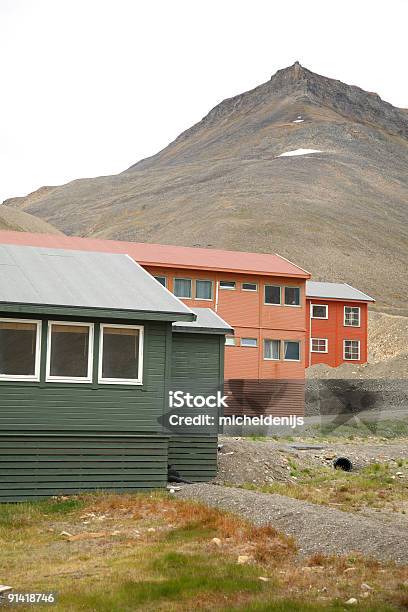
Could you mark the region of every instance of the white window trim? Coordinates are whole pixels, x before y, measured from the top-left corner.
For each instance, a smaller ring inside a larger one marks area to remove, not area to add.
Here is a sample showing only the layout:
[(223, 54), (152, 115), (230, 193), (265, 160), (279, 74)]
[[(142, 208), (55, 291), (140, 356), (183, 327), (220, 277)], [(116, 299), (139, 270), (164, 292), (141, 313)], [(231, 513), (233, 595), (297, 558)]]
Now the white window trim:
[[(235, 291), (236, 289), (236, 281), (229, 281), (222, 280), (218, 281), (219, 290), (231, 290)], [(221, 286), (221, 283), (224, 282), (234, 283), (234, 286), (232, 287), (225, 287)]]
[(0, 381), (10, 381), (33, 382), (40, 382), (41, 353), (42, 324), (42, 320), (8, 318), (1, 318), (0, 322), (11, 323), (28, 323), (36, 325), (36, 341), (35, 364), (35, 368), (34, 375), (16, 375), (0, 374)]
[[(350, 339), (344, 339), (343, 342), (343, 359), (346, 361), (358, 361), (360, 360), (361, 352), (361, 345), (360, 340)], [(358, 357), (356, 358), (346, 358), (345, 354), (346, 348), (346, 342), (357, 342), (358, 344)]]
[[(241, 336), (240, 342), (240, 346), (244, 348), (258, 348), (258, 339), (256, 338), (244, 337), (243, 339)], [(256, 345), (252, 345), (242, 344), (242, 340), (254, 340), (256, 341)]]
[[(302, 349), (301, 345), (301, 341), (297, 340), (293, 340), (288, 339), (284, 340), (283, 341), (283, 357), (282, 355), (283, 361), (294, 362), (300, 362), (301, 360), (301, 353)], [(285, 343), (288, 342), (294, 342), (298, 343), (299, 347), (299, 358), (297, 359), (289, 359), (285, 357)]]
[[(212, 280), (210, 279), (195, 279), (195, 299), (198, 301), (206, 301), (211, 302), (213, 301), (214, 289), (214, 284)], [(197, 297), (197, 282), (210, 282), (211, 284), (211, 298), (205, 298)]]
[[(236, 338), (233, 336), (226, 336), (225, 339), (225, 346), (236, 346)], [(231, 343), (227, 343), (227, 340), (231, 341), (229, 342)]]
[[(283, 305), (282, 302), (282, 286), (278, 285), (266, 284), (264, 286), (264, 296), (263, 302), (264, 300), (264, 305), (269, 306), (279, 307)], [(266, 302), (266, 287), (279, 287), (280, 293), (280, 300), (279, 304), (277, 303), (270, 303)]]
[[(314, 338), (310, 338), (310, 350), (312, 353), (323, 354), (328, 353), (328, 339), (326, 338), (320, 338), (312, 337)], [(312, 345), (312, 340), (323, 341), (325, 342), (325, 350), (321, 351), (322, 350), (313, 350)]]
[[(100, 324), (99, 347), (98, 381), (99, 384), (104, 384), (139, 385), (137, 386), (143, 385), (143, 363), (144, 331), (144, 327), (139, 325), (104, 324)], [(139, 375), (137, 379), (102, 378), (103, 352), (103, 342), (104, 336), (103, 331), (105, 327), (109, 328), (130, 329), (135, 329), (139, 330), (139, 353), (138, 357)]]
[[(310, 314), (312, 319), (323, 320), (327, 320), (328, 318), (328, 305), (324, 304), (317, 304), (311, 303), (311, 309)], [(314, 316), (313, 313), (313, 307), (315, 306), (320, 307), (324, 307), (325, 309), (326, 315), (323, 317)]]
[[(48, 321), (47, 338), (46, 374), (45, 382), (68, 383), (93, 383), (93, 364), (94, 342), (94, 323), (77, 322), (69, 321)], [(74, 326), (87, 327), (89, 331), (88, 360), (88, 369), (86, 377), (50, 376), (51, 360), (51, 333), (52, 325), (67, 326)]]
[[(242, 291), (251, 292), (258, 292), (258, 283), (254, 282), (243, 282), (242, 281), (241, 286)], [(244, 288), (243, 284), (250, 284), (255, 285), (255, 289), (250, 289)]]
[[(343, 319), (343, 326), (348, 327), (354, 328), (358, 328), (361, 327), (361, 308), (358, 306), (353, 306), (347, 305), (349, 306), (344, 306)], [(357, 325), (347, 324), (346, 321), (346, 308), (357, 308), (358, 310), (358, 314), (359, 324)]]
[[(193, 279), (191, 278), (178, 277), (174, 277), (173, 280), (173, 294), (179, 299), (193, 299)], [(177, 280), (190, 281), (191, 292), (191, 296), (177, 296), (174, 291), (175, 289), (175, 281)], [(130, 327), (132, 326), (127, 326)]]
[[(263, 343), (263, 359), (269, 361), (281, 361), (282, 347), (282, 343), (280, 339), (276, 338), (264, 338)], [(265, 357), (265, 342), (267, 341), (271, 341), (274, 340), (280, 343), (279, 350), (279, 355), (281, 355), (277, 358), (271, 357)]]
[[(282, 305), (286, 307), (292, 307), (301, 308), (302, 306), (302, 289), (300, 286), (296, 285), (291, 286), (293, 285), (288, 286), (286, 285), (282, 288), (284, 288), (283, 297), (283, 303)], [(286, 304), (285, 301), (285, 290), (286, 288), (295, 289), (299, 289), (299, 304)]]

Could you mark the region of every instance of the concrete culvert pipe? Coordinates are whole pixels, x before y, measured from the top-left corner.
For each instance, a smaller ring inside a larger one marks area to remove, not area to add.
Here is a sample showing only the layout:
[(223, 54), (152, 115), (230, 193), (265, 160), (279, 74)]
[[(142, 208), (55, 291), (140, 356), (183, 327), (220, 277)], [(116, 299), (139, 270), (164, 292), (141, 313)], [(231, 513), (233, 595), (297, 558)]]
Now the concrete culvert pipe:
[(344, 471), (348, 472), (352, 471), (353, 467), (351, 460), (345, 457), (339, 457), (334, 460), (333, 465), (335, 469), (340, 469)]

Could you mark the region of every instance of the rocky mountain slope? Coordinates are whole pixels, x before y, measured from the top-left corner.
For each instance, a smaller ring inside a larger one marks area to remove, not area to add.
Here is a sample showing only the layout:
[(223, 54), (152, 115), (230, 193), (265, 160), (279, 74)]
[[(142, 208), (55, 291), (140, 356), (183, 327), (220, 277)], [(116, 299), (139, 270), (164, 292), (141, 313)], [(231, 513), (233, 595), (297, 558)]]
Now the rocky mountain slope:
[(408, 113), (383, 101), (377, 95), (316, 74), (296, 64), (277, 72), (269, 81), (250, 91), (222, 102), (201, 121), (185, 132), (157, 155), (141, 161), (119, 175), (77, 180), (59, 187), (45, 188), (27, 197), (10, 199), (7, 204), (41, 217), (68, 234), (279, 253), (311, 271), (316, 280), (347, 281), (375, 297), (381, 311), (407, 315), (408, 265)]
[(0, 205), (0, 230), (17, 231), (21, 231), (52, 234), (61, 234), (62, 232), (58, 230), (49, 223), (44, 220), (20, 210), (3, 205)]

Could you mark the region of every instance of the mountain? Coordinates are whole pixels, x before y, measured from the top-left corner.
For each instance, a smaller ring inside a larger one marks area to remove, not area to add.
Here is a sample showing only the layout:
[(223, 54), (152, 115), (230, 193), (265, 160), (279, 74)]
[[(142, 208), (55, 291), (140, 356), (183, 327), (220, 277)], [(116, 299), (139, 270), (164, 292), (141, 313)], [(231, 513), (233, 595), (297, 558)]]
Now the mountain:
[(118, 175), (76, 180), (64, 186), (45, 188), (26, 197), (7, 200), (7, 204), (38, 216), (69, 234), (140, 241), (279, 253), (312, 272), (315, 280), (346, 281), (377, 298), (377, 307), (386, 312), (408, 315), (408, 235), (407, 212), (408, 190), (408, 111), (394, 107), (375, 94), (313, 73), (297, 63), (279, 71), (267, 82), (250, 91), (221, 102), (205, 117), (157, 154), (137, 163)]
[(51, 234), (62, 234), (62, 232), (58, 230), (50, 224), (39, 218), (20, 210), (3, 205), (0, 205), (0, 230), (31, 232)]

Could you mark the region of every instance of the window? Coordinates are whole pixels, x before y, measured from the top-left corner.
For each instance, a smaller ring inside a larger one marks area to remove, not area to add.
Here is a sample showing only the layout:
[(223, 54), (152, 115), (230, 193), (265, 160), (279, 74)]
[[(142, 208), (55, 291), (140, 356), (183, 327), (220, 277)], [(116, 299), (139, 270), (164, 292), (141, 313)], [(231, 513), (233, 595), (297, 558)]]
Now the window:
[(276, 340), (264, 339), (264, 360), (280, 360), (281, 340)]
[(174, 296), (181, 298), (192, 298), (192, 283), (191, 279), (187, 279), (175, 278), (174, 281)]
[(328, 319), (328, 305), (324, 305), (312, 304), (312, 318), (317, 319)]
[(236, 286), (236, 285), (235, 281), (219, 281), (219, 287), (220, 289), (235, 290)]
[(236, 339), (234, 337), (230, 336), (226, 336), (225, 339), (225, 345), (228, 346), (235, 346), (236, 344)]
[(281, 303), (281, 286), (265, 285), (265, 304), (280, 305)]
[(315, 353), (327, 353), (328, 351), (328, 339), (315, 338), (311, 338), (311, 351)]
[(360, 341), (354, 340), (344, 340), (344, 359), (347, 360), (359, 360), (360, 358)]
[(50, 321), (48, 325), (47, 358), (46, 380), (50, 382), (92, 382), (93, 329), (93, 324), (84, 323), (58, 322), (54, 322)]
[(255, 338), (241, 338), (241, 342), (240, 343), (242, 347), (257, 347), (257, 339)]
[(291, 361), (299, 361), (300, 359), (300, 342), (298, 341), (285, 341), (284, 344), (284, 360)]
[(242, 285), (242, 290), (256, 292), (258, 287), (257, 284), (258, 283), (243, 282)]
[(360, 325), (360, 308), (358, 307), (351, 307), (345, 306), (344, 309), (344, 325), (347, 326), (352, 326), (359, 327)]
[(160, 284), (166, 288), (167, 286), (167, 278), (164, 276), (154, 276), (154, 277)]
[(298, 287), (285, 287), (285, 305), (290, 306), (300, 306), (300, 288)]
[(41, 323), (41, 321), (6, 319), (0, 321), (0, 380), (14, 380), (39, 381), (40, 367)]
[(99, 366), (99, 382), (109, 384), (142, 384), (143, 362), (143, 326), (125, 326), (109, 324), (101, 324)]
[(212, 281), (206, 280), (196, 280), (196, 299), (208, 300), (212, 300), (213, 286)]

